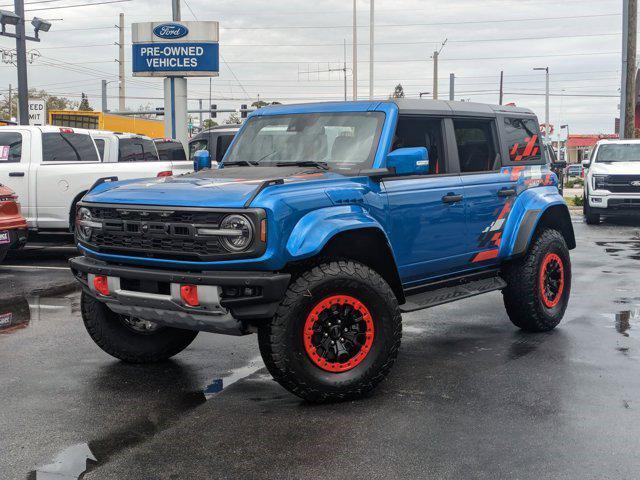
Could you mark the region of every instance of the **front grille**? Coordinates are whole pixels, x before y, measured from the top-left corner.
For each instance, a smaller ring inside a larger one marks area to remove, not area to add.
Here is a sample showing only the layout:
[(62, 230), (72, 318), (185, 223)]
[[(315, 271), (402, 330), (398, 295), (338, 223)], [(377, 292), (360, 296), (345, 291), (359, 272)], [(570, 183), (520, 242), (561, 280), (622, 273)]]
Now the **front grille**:
[[(256, 240), (251, 248), (244, 252), (233, 254), (227, 251), (216, 236), (198, 236), (197, 227), (217, 228), (224, 217), (233, 212), (213, 211), (208, 209), (192, 210), (184, 208), (150, 208), (122, 206), (97, 207), (86, 204), (81, 204), (91, 211), (92, 219), (102, 223), (102, 229), (94, 229), (89, 242), (81, 242), (86, 246), (101, 253), (139, 256), (150, 258), (190, 261), (207, 261), (254, 256), (264, 250), (264, 244)], [(259, 224), (259, 215), (249, 210), (241, 212), (254, 221), (254, 228)]]
[(600, 187), (613, 193), (640, 193), (640, 184), (636, 185), (632, 185), (632, 183), (640, 182), (640, 175), (610, 175), (604, 178), (604, 181), (599, 183)]

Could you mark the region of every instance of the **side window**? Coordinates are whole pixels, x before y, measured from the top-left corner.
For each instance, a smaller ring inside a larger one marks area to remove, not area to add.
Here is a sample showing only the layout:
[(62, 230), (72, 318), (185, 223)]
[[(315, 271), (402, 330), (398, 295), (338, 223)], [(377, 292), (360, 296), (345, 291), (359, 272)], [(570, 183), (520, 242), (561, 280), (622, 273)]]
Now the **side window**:
[(207, 150), (208, 143), (206, 139), (202, 139), (198, 140), (195, 140), (189, 143), (189, 160), (193, 160), (195, 152), (199, 150)]
[(460, 164), (460, 169), (462, 173), (467, 172), (472, 172), (495, 171), (499, 166), (497, 161), (497, 151), (492, 130), (492, 122), (485, 120), (453, 120), (454, 128)]
[(0, 135), (0, 163), (19, 163), (21, 160), (22, 136), (20, 133), (14, 132), (2, 132)]
[(42, 133), (43, 162), (73, 162), (77, 161), (98, 162), (100, 161), (95, 145), (90, 136), (85, 134), (71, 133), (48, 133)]
[(216, 149), (216, 161), (220, 162), (223, 158), (231, 143), (233, 141), (234, 135), (220, 135), (217, 140)]
[(94, 139), (97, 148), (100, 156), (100, 158), (103, 162), (104, 160), (105, 144), (105, 140), (103, 139)]
[(541, 155), (539, 137), (539, 127), (533, 119), (529, 118), (505, 118), (504, 120), (507, 146), (509, 150), (509, 157), (511, 162), (532, 162), (541, 161)]
[(153, 141), (149, 139), (139, 138), (120, 138), (119, 143), (118, 162), (124, 162), (159, 161), (157, 150)]
[(398, 122), (392, 147), (392, 151), (400, 148), (419, 147), (427, 147), (429, 158), (429, 174), (445, 173), (445, 164), (443, 154), (442, 119), (438, 118), (426, 117), (403, 116), (401, 115)]

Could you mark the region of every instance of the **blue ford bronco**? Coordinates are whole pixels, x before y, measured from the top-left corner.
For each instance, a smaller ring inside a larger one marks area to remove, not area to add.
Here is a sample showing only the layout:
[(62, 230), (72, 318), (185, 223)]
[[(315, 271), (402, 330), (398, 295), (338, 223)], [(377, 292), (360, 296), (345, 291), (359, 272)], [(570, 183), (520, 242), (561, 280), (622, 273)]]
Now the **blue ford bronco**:
[(102, 350), (124, 361), (144, 363), (164, 360), (184, 350), (200, 331), (239, 335), (255, 332), (267, 369), (283, 387), (310, 401), (351, 399), (370, 392), (389, 372), (401, 346), (401, 314), (500, 289), (509, 318), (519, 329), (535, 332), (550, 331), (560, 322), (567, 306), (571, 283), (570, 250), (576, 246), (569, 212), (546, 160), (535, 115), (528, 109), (461, 102), (401, 100), (273, 106), (251, 114), (219, 166), (176, 177), (103, 183), (93, 188), (77, 206), (76, 239), (82, 255), (69, 261), (73, 272), (82, 286), (82, 316), (89, 334)]

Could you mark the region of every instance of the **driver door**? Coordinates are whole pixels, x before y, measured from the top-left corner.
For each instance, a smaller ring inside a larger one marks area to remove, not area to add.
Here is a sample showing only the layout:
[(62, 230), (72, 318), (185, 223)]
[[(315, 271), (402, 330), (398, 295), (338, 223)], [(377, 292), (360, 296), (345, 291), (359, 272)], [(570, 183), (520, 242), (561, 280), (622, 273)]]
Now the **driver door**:
[(402, 283), (406, 287), (418, 285), (432, 278), (462, 269), (467, 258), (466, 239), (466, 219), (461, 178), (451, 165), (447, 151), (451, 146), (451, 140), (447, 141), (448, 131), (445, 127), (450, 120), (438, 117), (416, 116), (401, 116), (398, 122), (393, 149), (408, 147), (426, 147), (429, 153), (429, 174), (385, 178), (383, 184), (388, 199), (390, 222), (390, 239), (396, 258)]

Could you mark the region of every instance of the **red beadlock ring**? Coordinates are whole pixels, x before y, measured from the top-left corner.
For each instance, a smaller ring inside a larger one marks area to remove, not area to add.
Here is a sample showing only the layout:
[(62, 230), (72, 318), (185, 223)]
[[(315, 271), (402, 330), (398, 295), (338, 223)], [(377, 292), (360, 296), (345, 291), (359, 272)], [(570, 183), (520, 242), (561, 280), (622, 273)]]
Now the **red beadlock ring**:
[[(564, 268), (562, 260), (556, 253), (548, 253), (544, 258), (540, 269), (539, 280), (539, 288), (541, 297), (544, 305), (548, 308), (553, 308), (559, 303), (563, 293), (564, 287)], [(551, 273), (556, 273), (560, 276), (557, 280), (557, 285), (552, 284)]]
[[(311, 311), (306, 319), (303, 331), (303, 337), (305, 349), (309, 357), (314, 364), (323, 370), (335, 373), (345, 372), (357, 366), (365, 359), (372, 347), (374, 338), (374, 325), (372, 317), (369, 311), (362, 302), (353, 297), (345, 295), (335, 295), (326, 298), (318, 302)], [(358, 351), (346, 361), (340, 362), (333, 362), (329, 361), (318, 353), (317, 349), (312, 342), (312, 338), (314, 334), (314, 327), (319, 320), (321, 314), (336, 305), (349, 305), (363, 317), (359, 322), (363, 322), (366, 327), (364, 332), (365, 340)]]

